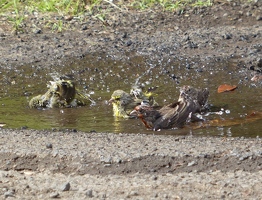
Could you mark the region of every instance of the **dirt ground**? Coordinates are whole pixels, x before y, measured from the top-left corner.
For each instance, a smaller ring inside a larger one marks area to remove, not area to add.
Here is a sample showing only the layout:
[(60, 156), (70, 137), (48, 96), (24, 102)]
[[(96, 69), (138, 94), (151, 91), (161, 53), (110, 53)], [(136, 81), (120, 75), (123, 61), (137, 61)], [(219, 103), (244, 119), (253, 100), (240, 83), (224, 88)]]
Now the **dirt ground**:
[[(131, 134), (65, 132), (26, 130), (13, 130), (2, 128), (0, 132), (0, 199), (48, 199), (52, 198), (71, 199), (233, 199), (262, 199), (262, 145), (261, 138), (224, 138), (212, 137), (174, 136)], [(19, 34), (13, 34), (11, 25), (7, 23), (6, 16), (1, 16), (0, 31), (0, 67), (14, 70), (22, 65), (32, 65), (42, 68), (49, 68), (53, 66), (62, 66), (70, 63), (72, 59), (81, 59), (89, 54), (94, 55), (105, 54), (116, 59), (125, 59), (131, 56), (142, 55), (149, 56), (152, 60), (165, 59), (187, 59), (195, 65), (201, 65), (219, 60), (229, 60), (235, 62), (238, 68), (246, 68), (249, 79), (255, 73), (261, 73), (262, 67), (262, 2), (258, 1), (247, 4), (230, 3), (226, 1), (216, 1), (215, 5), (209, 8), (198, 8), (171, 13), (159, 12), (155, 9), (145, 12), (121, 11), (113, 9), (104, 22), (86, 15), (80, 20), (76, 18), (69, 19), (63, 18), (68, 30), (59, 33), (49, 30), (46, 26), (46, 18), (37, 13), (28, 16)]]

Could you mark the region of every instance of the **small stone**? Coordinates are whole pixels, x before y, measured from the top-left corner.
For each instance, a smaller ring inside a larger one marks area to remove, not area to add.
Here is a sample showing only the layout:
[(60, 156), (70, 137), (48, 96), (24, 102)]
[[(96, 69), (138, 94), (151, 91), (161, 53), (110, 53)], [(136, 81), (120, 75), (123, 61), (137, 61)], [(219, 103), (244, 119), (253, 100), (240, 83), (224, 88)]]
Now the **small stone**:
[(232, 39), (232, 34), (228, 34), (228, 33), (224, 35), (223, 34), (223, 38), (229, 40), (227, 39)]
[(199, 157), (202, 158), (207, 158), (209, 156), (206, 154), (199, 154)]
[(88, 190), (86, 193), (86, 196), (92, 198), (93, 196), (93, 191), (92, 190)]
[(130, 40), (126, 42), (127, 47), (128, 46), (132, 45), (132, 41)]
[(87, 30), (88, 28), (85, 24), (83, 27), (82, 25), (82, 30)]
[(4, 193), (5, 198), (10, 197), (14, 197), (15, 191), (13, 190), (9, 190)]
[(69, 191), (70, 189), (70, 183), (69, 182), (65, 184), (61, 187), (61, 191)]
[(130, 194), (130, 196), (138, 196), (139, 195), (137, 191), (131, 191)]
[(109, 155), (109, 157), (102, 157), (101, 156), (100, 161), (106, 164), (111, 164), (112, 163), (112, 159)]
[(72, 15), (68, 15), (63, 18), (67, 21), (71, 21), (73, 18), (73, 16)]
[(195, 161), (191, 161), (193, 162), (188, 163), (187, 167), (188, 165), (188, 167), (192, 166), (197, 165), (197, 162)]
[(54, 192), (50, 194), (50, 198), (59, 198), (59, 194), (60, 195), (58, 192)]
[(156, 179), (157, 181), (158, 177), (154, 175), (150, 178), (155, 181)]
[(262, 20), (262, 15), (258, 15), (256, 18), (257, 22), (258, 21)]
[(252, 16), (252, 13), (248, 11), (246, 14), (246, 16)]
[(37, 34), (41, 34), (42, 32), (42, 30), (37, 28), (33, 30), (33, 33)]
[(239, 161), (242, 161), (248, 159), (249, 156), (247, 155), (243, 155), (245, 156), (241, 156), (239, 159)]
[(46, 148), (50, 148), (51, 149), (52, 148), (52, 144), (51, 143), (47, 143), (49, 144), (46, 144)]

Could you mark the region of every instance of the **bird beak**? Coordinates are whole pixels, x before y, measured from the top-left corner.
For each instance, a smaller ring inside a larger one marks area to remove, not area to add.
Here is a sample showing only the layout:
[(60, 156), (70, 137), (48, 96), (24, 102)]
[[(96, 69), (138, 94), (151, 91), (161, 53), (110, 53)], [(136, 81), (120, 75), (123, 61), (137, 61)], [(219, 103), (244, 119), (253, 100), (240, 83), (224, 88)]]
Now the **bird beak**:
[(116, 99), (112, 98), (107, 102), (112, 103), (116, 102), (115, 101), (115, 100)]
[(138, 112), (136, 110), (132, 110), (134, 111), (131, 111), (129, 115), (132, 116), (138, 116)]

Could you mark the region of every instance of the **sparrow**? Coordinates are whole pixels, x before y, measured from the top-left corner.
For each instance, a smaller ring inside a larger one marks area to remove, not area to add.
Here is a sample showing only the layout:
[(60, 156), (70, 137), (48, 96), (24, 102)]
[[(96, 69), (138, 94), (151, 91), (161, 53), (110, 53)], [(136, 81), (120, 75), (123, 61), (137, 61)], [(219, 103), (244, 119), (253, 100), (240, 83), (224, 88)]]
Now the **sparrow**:
[(165, 106), (158, 110), (155, 109), (151, 106), (147, 104), (143, 104), (136, 106), (134, 110), (129, 114), (136, 116), (141, 119), (146, 128), (151, 129), (155, 131), (162, 129), (181, 128), (192, 115), (193, 114), (201, 111), (202, 107), (206, 104), (209, 93), (207, 89), (199, 90), (194, 88), (190, 86), (185, 86), (181, 88), (179, 97), (178, 101)]
[(198, 107), (197, 112), (201, 112), (207, 109), (208, 105), (207, 103), (209, 95), (209, 90), (206, 88), (201, 89), (197, 89), (191, 86), (185, 85), (187, 86), (182, 86), (180, 89), (180, 94), (178, 100), (179, 101), (185, 99), (185, 98), (190, 99), (195, 102)]

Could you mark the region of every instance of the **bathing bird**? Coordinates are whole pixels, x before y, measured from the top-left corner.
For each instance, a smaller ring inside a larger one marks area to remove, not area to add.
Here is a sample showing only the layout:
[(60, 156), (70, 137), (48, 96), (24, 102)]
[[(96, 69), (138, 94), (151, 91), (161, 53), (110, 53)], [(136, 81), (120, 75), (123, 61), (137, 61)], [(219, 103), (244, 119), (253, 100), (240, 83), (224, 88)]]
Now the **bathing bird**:
[(190, 86), (183, 86), (180, 90), (180, 94), (178, 100), (173, 103), (167, 105), (157, 110), (148, 104), (143, 104), (136, 106), (134, 110), (129, 114), (136, 116), (141, 119), (146, 128), (151, 129), (155, 131), (163, 129), (178, 128), (183, 127), (187, 120), (192, 117), (195, 113), (199, 112), (203, 109), (206, 104), (209, 93), (207, 89), (196, 89)]

